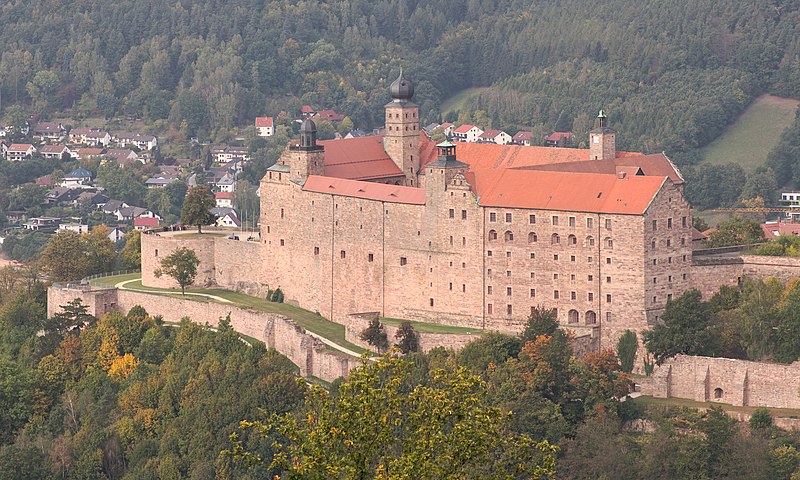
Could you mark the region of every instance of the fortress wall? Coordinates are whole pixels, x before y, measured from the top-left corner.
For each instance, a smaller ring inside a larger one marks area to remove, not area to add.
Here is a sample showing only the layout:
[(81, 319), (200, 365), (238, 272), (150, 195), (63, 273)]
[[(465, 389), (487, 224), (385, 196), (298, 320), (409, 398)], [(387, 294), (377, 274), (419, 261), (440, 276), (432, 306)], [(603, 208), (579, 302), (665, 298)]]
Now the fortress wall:
[(774, 277), (784, 282), (800, 276), (800, 258), (763, 256), (749, 255), (742, 255), (741, 257), (744, 263), (743, 268), (743, 275), (745, 276), (761, 278)]
[(175, 280), (163, 274), (161, 278), (155, 278), (154, 271), (160, 267), (160, 262), (167, 256), (179, 248), (184, 247), (194, 250), (200, 262), (197, 271), (197, 276), (193, 285), (199, 287), (215, 283), (215, 241), (218, 237), (211, 235), (204, 237), (178, 236), (162, 236), (155, 234), (141, 235), (142, 284), (146, 286), (162, 288), (179, 288)]
[(318, 377), (326, 381), (332, 381), (344, 375), (360, 363), (359, 359), (328, 348), (292, 321), (284, 316), (249, 310), (225, 304), (195, 301), (131, 291), (110, 289), (90, 291), (52, 287), (48, 289), (48, 314), (52, 315), (63, 304), (79, 297), (90, 307), (89, 312), (97, 316), (113, 310), (127, 313), (134, 305), (140, 305), (153, 315), (162, 315), (165, 321), (178, 322), (186, 316), (196, 323), (216, 326), (220, 319), (230, 314), (232, 327), (238, 332), (255, 338), (285, 355), (294, 363), (300, 367), (302, 375)]
[[(473, 340), (478, 339), (480, 335), (458, 334), (422, 333), (418, 332), (418, 337), (421, 351), (427, 352), (436, 347), (442, 347), (450, 349), (458, 350)], [(345, 337), (347, 341), (368, 349), (373, 349), (375, 348), (359, 338), (360, 334), (369, 324), (369, 322), (378, 314), (374, 313), (348, 315), (344, 319), (343, 323), (345, 327)], [(398, 330), (398, 326), (384, 324), (385, 329), (390, 346), (395, 342), (395, 336)]]
[(776, 364), (730, 359), (680, 355), (655, 368), (654, 375), (642, 383), (642, 393), (659, 397), (668, 397), (684, 398), (702, 402), (708, 401), (748, 406), (767, 406), (777, 408), (800, 408), (800, 361), (790, 365)]
[(715, 262), (711, 259), (705, 259), (698, 257), (691, 266), (690, 273), (690, 287), (700, 290), (703, 300), (709, 300), (713, 295), (717, 293), (722, 285), (726, 285), (735, 287), (743, 277), (743, 265), (741, 261), (728, 261), (724, 262), (718, 261)]
[(226, 238), (216, 237), (214, 241), (215, 281), (217, 285), (239, 291), (247, 290), (248, 292), (261, 297), (265, 296), (265, 288), (259, 288), (263, 283), (261, 278), (262, 250), (261, 245), (258, 241), (232, 240)]

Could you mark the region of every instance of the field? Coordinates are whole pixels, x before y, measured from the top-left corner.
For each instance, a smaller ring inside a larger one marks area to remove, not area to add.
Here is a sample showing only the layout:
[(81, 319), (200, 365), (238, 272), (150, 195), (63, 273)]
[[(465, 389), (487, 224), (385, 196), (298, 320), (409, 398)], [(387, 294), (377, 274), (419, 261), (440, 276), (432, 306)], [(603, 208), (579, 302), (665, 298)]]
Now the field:
[[(482, 91), (486, 90), (486, 87), (476, 87), (462, 90), (444, 101), (441, 106), (442, 116), (449, 121), (455, 121), (455, 113), (464, 109), (468, 101), (480, 94)], [(452, 118), (448, 118), (449, 115)]]
[(752, 102), (733, 125), (729, 126), (716, 140), (701, 150), (702, 158), (701, 163), (716, 164), (722, 164), (733, 163), (741, 165), (746, 171), (751, 171), (764, 164), (767, 158), (768, 153), (779, 140), (781, 133), (791, 124), (800, 101), (792, 99), (777, 97), (770, 95), (762, 95)]

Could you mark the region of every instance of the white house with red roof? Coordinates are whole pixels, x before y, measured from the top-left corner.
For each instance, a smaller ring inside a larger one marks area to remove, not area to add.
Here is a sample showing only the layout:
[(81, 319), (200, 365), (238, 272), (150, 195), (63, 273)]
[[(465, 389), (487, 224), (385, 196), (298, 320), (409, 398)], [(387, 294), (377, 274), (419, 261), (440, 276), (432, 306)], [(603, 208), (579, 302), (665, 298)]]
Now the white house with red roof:
[(38, 122), (33, 130), (33, 138), (42, 142), (48, 141), (53, 142), (59, 142), (65, 139), (66, 133), (65, 129), (61, 123), (49, 122)]
[(145, 230), (159, 227), (160, 223), (159, 219), (155, 217), (135, 217), (134, 220), (134, 226), (135, 230)]
[(223, 208), (233, 208), (233, 192), (217, 192), (215, 195), (216, 206)]
[(322, 110), (312, 116), (316, 119), (320, 119), (327, 120), (333, 122), (338, 122), (344, 120), (345, 116), (334, 111), (335, 110), (328, 109)]
[(529, 131), (518, 131), (512, 138), (512, 144), (519, 145), (530, 146), (532, 142), (533, 133)]
[(316, 114), (316, 113), (315, 109), (308, 105), (303, 105), (301, 108), (301, 114), (303, 118), (307, 118), (312, 116)]
[(255, 126), (260, 137), (268, 137), (274, 135), (274, 122), (273, 117), (269, 116), (264, 117), (256, 117), (255, 122)]
[(452, 131), (454, 130), (455, 126), (453, 123), (447, 122), (445, 122), (440, 125), (436, 128), (443, 132), (448, 137), (452, 135)]
[(111, 136), (108, 132), (101, 129), (91, 128), (75, 128), (70, 131), (69, 136), (69, 141), (76, 144), (98, 147), (98, 146), (107, 147), (111, 141)]
[(111, 141), (117, 144), (119, 147), (134, 146), (142, 151), (147, 151), (155, 149), (158, 144), (157, 137), (150, 135), (142, 135), (137, 133), (121, 132), (122, 133), (117, 133), (111, 136)]
[(23, 161), (31, 158), (32, 155), (38, 151), (32, 144), (11, 144), (6, 151), (6, 159), (9, 161)]
[(478, 138), (479, 143), (492, 143), (500, 145), (506, 145), (512, 142), (512, 136), (501, 130), (485, 130)]
[(569, 142), (572, 142), (574, 136), (572, 132), (554, 132), (545, 138), (545, 146), (556, 147), (566, 147)]
[(469, 124), (464, 124), (452, 130), (452, 136), (454, 140), (462, 142), (474, 143), (478, 142), (479, 137), (485, 132), (482, 129), (476, 126)]

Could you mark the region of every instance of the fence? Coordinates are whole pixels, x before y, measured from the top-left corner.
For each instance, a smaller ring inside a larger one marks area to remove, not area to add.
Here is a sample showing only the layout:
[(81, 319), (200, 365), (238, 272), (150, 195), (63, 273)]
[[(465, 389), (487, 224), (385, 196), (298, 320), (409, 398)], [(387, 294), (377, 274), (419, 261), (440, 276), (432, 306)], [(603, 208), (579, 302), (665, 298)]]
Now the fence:
[(137, 273), (141, 273), (141, 269), (128, 269), (126, 270), (121, 270), (115, 271), (96, 274), (81, 279), (80, 284), (84, 285), (88, 284), (92, 280), (99, 278)]

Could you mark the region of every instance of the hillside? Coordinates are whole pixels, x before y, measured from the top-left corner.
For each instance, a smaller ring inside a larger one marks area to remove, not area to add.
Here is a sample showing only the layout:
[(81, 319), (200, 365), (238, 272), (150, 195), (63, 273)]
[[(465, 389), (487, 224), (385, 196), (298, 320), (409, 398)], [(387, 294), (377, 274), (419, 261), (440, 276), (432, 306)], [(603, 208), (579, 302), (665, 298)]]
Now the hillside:
[(762, 95), (752, 102), (742, 114), (737, 118), (736, 122), (727, 128), (719, 137), (706, 147), (701, 150), (702, 159), (701, 164), (705, 163), (718, 165), (731, 163), (739, 165), (747, 171), (752, 171), (766, 163), (769, 152), (777, 145), (784, 130), (791, 125), (795, 117), (795, 113), (800, 102), (794, 99), (783, 98), (770, 95)]

